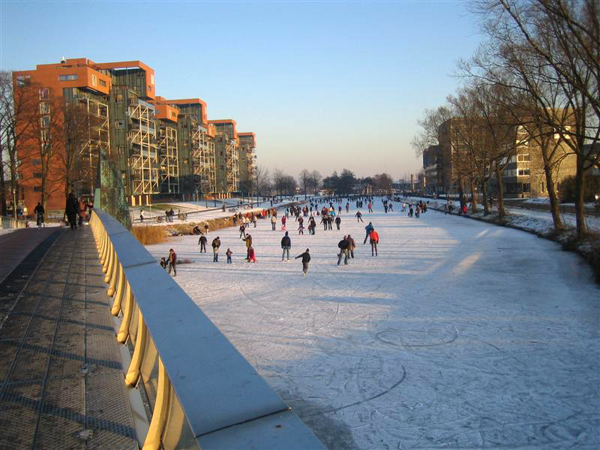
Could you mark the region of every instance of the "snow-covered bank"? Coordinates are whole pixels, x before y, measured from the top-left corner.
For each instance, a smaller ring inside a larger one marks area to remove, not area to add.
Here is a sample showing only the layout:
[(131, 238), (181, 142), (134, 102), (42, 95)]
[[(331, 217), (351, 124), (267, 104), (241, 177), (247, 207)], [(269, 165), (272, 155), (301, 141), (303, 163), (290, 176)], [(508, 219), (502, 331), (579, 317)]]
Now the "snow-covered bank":
[[(352, 214), (342, 214), (342, 231), (326, 231), (318, 225), (316, 236), (297, 236), (293, 218), (290, 223), (293, 257), (309, 247), (313, 256), (308, 275), (302, 278), (299, 261), (281, 262), (281, 231), (271, 231), (269, 222), (261, 221), (256, 229), (250, 228), (258, 258), (256, 265), (242, 261), (246, 251), (236, 228), (219, 230), (223, 252), (229, 247), (234, 251), (234, 264), (212, 263), (212, 253), (198, 254), (197, 236), (174, 237), (168, 243), (147, 247), (156, 257), (165, 256), (170, 248), (193, 263), (179, 266), (176, 280), (254, 366), (330, 448), (569, 448), (598, 448), (600, 417), (600, 292), (593, 282), (590, 270), (577, 255), (561, 251), (557, 244), (520, 231), (432, 211), (415, 220), (397, 212), (368, 214), (363, 209), (365, 223), (357, 223)], [(356, 258), (347, 266), (336, 266), (337, 242), (348, 232), (357, 240)], [(372, 257), (368, 244), (363, 246), (364, 226), (371, 220), (382, 237), (378, 257)]]

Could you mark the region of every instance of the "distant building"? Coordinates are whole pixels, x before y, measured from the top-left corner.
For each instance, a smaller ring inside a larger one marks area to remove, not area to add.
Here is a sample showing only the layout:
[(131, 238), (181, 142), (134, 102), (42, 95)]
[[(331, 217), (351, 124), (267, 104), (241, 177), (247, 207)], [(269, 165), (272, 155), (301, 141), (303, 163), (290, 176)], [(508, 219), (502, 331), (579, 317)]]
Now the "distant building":
[[(36, 95), (36, 107), (39, 111), (38, 130), (17, 149), (22, 163), (20, 171), (22, 199), (30, 211), (39, 202), (42, 189), (42, 178), (46, 179), (47, 209), (59, 209), (64, 207), (66, 190), (73, 190), (77, 196), (92, 195), (98, 183), (99, 159), (102, 153), (114, 163), (121, 177), (127, 198), (131, 204), (144, 204), (164, 197), (172, 199), (192, 199), (200, 195), (226, 197), (239, 191), (240, 172), (249, 179), (253, 176), (255, 161), (255, 138), (252, 132), (252, 144), (246, 139), (242, 169), (239, 154), (240, 142), (237, 134), (235, 121), (208, 121), (206, 102), (198, 98), (170, 100), (156, 95), (154, 70), (140, 61), (97, 63), (85, 58), (64, 60), (58, 64), (38, 65), (35, 70), (13, 72), (16, 97), (27, 91)], [(57, 135), (65, 123), (62, 104), (80, 105), (91, 118), (85, 144), (78, 145), (80, 155), (77, 171), (79, 176), (67, 186), (66, 144)], [(40, 156), (43, 146), (52, 147), (52, 156), (49, 160), (48, 176), (42, 176), (45, 163)], [(19, 126), (26, 127), (22, 120)], [(252, 157), (248, 160), (248, 151)]]

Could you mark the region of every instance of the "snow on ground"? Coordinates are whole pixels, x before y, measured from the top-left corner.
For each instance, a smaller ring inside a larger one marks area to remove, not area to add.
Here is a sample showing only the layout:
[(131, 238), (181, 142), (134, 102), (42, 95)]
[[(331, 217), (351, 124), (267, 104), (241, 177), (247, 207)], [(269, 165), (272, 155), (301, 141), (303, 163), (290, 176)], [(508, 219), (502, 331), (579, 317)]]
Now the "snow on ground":
[[(144, 209), (144, 222), (140, 224), (140, 208), (130, 208), (130, 210), (136, 226), (144, 225), (149, 226), (161, 225), (166, 226), (175, 223), (182, 224), (194, 222), (198, 222), (226, 217), (231, 217), (238, 212), (246, 213), (251, 212), (257, 212), (271, 208), (271, 202), (265, 202), (261, 203), (257, 206), (251, 207), (246, 204), (240, 207), (237, 199), (227, 199), (223, 201), (219, 200), (219, 207), (215, 209), (214, 206), (206, 207), (203, 202), (175, 202), (169, 203), (173, 208), (175, 215), (172, 222), (166, 222), (165, 217), (165, 211), (161, 209), (154, 209), (151, 211), (148, 209)], [(290, 204), (292, 200), (287, 200), (282, 202), (274, 203), (273, 206), (277, 207)], [(187, 214), (186, 220), (179, 220), (178, 215), (179, 211)], [(226, 208), (225, 212), (222, 211), (222, 202), (225, 202)], [(155, 220), (160, 216), (161, 222)], [(304, 200), (300, 199), (296, 202), (301, 202)]]
[[(375, 214), (365, 214), (365, 222), (372, 221), (381, 236), (379, 257), (372, 257), (368, 243), (362, 244), (365, 223), (357, 224), (352, 213), (342, 215), (342, 231), (326, 231), (319, 225), (316, 236), (298, 236), (291, 218), (293, 257), (309, 247), (313, 257), (307, 277), (302, 277), (300, 261), (281, 262), (281, 230), (272, 231), (268, 221), (259, 221), (258, 228), (249, 230), (254, 239), (258, 263), (244, 263), (245, 249), (236, 228), (209, 233), (209, 241), (218, 234), (223, 242), (220, 263), (212, 263), (212, 253), (198, 254), (197, 236), (174, 237), (167, 243), (147, 247), (158, 258), (166, 255), (172, 246), (180, 257), (194, 262), (180, 265), (175, 279), (279, 394), (330, 449), (487, 448), (561, 449), (570, 447), (596, 449), (600, 447), (600, 294), (587, 265), (575, 254), (561, 251), (557, 244), (520, 231), (432, 211), (415, 220), (397, 212), (384, 215), (377, 200)], [(350, 232), (357, 242), (356, 258), (347, 266), (336, 266), (337, 241)], [(224, 252), (229, 247), (234, 251), (234, 264), (226, 266)]]

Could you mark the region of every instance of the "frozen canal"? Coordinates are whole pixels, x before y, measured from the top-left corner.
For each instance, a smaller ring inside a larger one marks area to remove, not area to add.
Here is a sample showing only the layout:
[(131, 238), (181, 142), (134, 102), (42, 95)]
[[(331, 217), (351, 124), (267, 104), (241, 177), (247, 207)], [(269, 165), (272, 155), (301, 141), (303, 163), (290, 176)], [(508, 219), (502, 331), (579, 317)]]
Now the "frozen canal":
[[(244, 262), (245, 248), (236, 228), (209, 233), (209, 243), (218, 234), (223, 242), (220, 263), (212, 263), (212, 253), (198, 254), (197, 236), (173, 238), (169, 243), (147, 247), (156, 257), (166, 256), (172, 246), (181, 258), (194, 261), (179, 266), (176, 280), (325, 444), (331, 449), (480, 448), (533, 449), (600, 448), (600, 291), (593, 283), (590, 270), (577, 256), (561, 251), (558, 245), (526, 233), (431, 211), (416, 220), (398, 212), (383, 214), (377, 202), (375, 214), (364, 214), (365, 224), (358, 224), (352, 214), (343, 214), (342, 231), (324, 231), (320, 224), (316, 236), (297, 236), (295, 220), (289, 221), (293, 257), (310, 248), (312, 259), (308, 276), (302, 277), (300, 260), (281, 263), (281, 231), (272, 231), (266, 220), (251, 230), (258, 259), (256, 265)], [(337, 242), (349, 232), (357, 242), (356, 258), (347, 266), (337, 266)], [(363, 246), (364, 226), (371, 220), (380, 234), (379, 257), (372, 257), (369, 244)], [(232, 248), (234, 264), (226, 266), (224, 251)]]

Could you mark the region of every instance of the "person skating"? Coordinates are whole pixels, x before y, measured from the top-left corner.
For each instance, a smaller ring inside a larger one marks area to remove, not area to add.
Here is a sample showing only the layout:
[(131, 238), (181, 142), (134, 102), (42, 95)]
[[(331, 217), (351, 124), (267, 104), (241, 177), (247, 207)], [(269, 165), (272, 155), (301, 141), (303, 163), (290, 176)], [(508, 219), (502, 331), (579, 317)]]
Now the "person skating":
[(377, 246), (379, 242), (379, 236), (377, 232), (373, 229), (370, 233), (369, 237), (372, 250), (372, 256), (378, 256), (377, 250)]
[(275, 215), (273, 215), (271, 216), (271, 220), (272, 230), (275, 231), (276, 231), (276, 227), (277, 219)]
[(349, 242), (346, 235), (338, 244), (338, 248), (341, 250), (340, 251), (338, 255), (338, 260), (337, 265), (339, 266), (341, 262), (342, 258), (343, 255), (344, 257), (344, 264), (348, 266), (348, 258)]
[(370, 233), (374, 230), (374, 225), (373, 227), (372, 222), (369, 222), (369, 223), (365, 228), (366, 233), (365, 238), (363, 244), (364, 245), (369, 237)]
[(349, 242), (349, 255), (353, 260), (354, 258), (354, 251), (356, 247), (355, 240), (350, 236), (352, 235), (348, 235), (347, 238)]
[(357, 219), (357, 223), (359, 222), (363, 222), (364, 224), (363, 218), (362, 220), (362, 215), (361, 211), (357, 211), (357, 213), (355, 215)]
[(373, 213), (373, 206), (371, 202), (369, 202), (368, 205), (368, 211), (369, 213)]
[(219, 237), (218, 236), (212, 241), (213, 255), (213, 260), (214, 262), (218, 262), (218, 259), (219, 249), (221, 245), (221, 242)]
[(248, 262), (252, 262), (254, 263), (256, 262), (255, 251), (253, 247), (252, 246), (248, 248)]
[(227, 260), (227, 264), (232, 264), (232, 256), (233, 252), (232, 252), (229, 247), (226, 252)]
[(341, 219), (339, 215), (338, 215), (335, 220), (336, 225), (338, 232), (340, 229)]
[(76, 219), (78, 212), (78, 202), (76, 198), (72, 192), (68, 196), (67, 201), (66, 199), (65, 214), (69, 220), (70, 227), (73, 231), (77, 229), (77, 223)]
[(285, 215), (283, 215), (281, 219), (282, 225), (282, 231), (285, 231), (287, 229), (286, 226), (287, 220), (287, 216)]
[(303, 274), (304, 277), (307, 274), (309, 263), (311, 259), (309, 252), (309, 251), (308, 247), (305, 252), (299, 255), (294, 259), (297, 259), (302, 258)]
[(284, 261), (287, 252), (287, 258), (288, 262), (290, 259), (291, 239), (288, 234), (287, 230), (283, 239), (282, 237), (281, 243), (281, 247), (283, 250), (282, 257), (282, 261)]
[(245, 229), (246, 229), (245, 225), (246, 224), (242, 223), (239, 228), (240, 234), (240, 239), (242, 239), (246, 237)]
[(200, 246), (200, 253), (205, 252), (206, 254), (206, 247), (207, 239), (205, 235), (201, 233), (198, 243)]
[(40, 228), (44, 226), (44, 216), (45, 210), (40, 201), (37, 205), (34, 209), (34, 214), (36, 214), (38, 228)]
[(171, 274), (171, 270), (173, 270), (174, 274), (174, 278), (177, 274), (176, 271), (177, 260), (177, 256), (174, 250), (170, 248), (169, 252), (168, 261), (168, 272), (169, 276)]
[(246, 237), (242, 239), (245, 243), (247, 250), (247, 255), (246, 260), (250, 259), (249, 258), (249, 250), (252, 246), (252, 237), (249, 233)]

